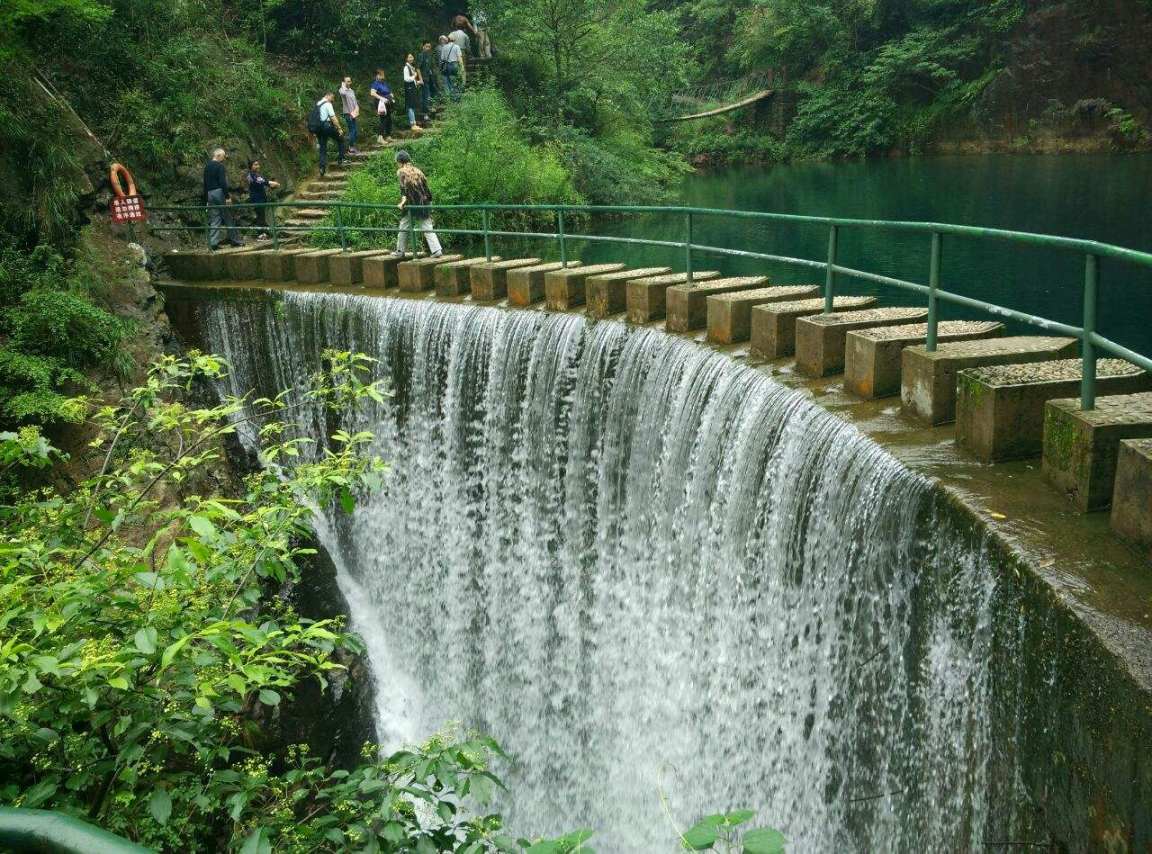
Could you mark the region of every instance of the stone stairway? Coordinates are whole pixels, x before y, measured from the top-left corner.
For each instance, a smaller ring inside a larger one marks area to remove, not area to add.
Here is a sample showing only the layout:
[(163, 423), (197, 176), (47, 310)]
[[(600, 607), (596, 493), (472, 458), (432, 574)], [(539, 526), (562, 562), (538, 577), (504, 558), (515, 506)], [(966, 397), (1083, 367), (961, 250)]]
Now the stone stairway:
[[(770, 282), (767, 276), (722, 277), (714, 271), (694, 272), (693, 281), (667, 267), (630, 268), (624, 262), (586, 266), (573, 259), (564, 264), (533, 258), (396, 256), (384, 249), (349, 252), (300, 248), (280, 250), (247, 247), (216, 252), (178, 252), (165, 256), (174, 279), (195, 282), (323, 286), (383, 297), (406, 294), (549, 311), (581, 312), (593, 319), (613, 318), (636, 324), (663, 323), (665, 330), (719, 346), (744, 348), (751, 360), (780, 365), (781, 372), (836, 383), (846, 394), (865, 400), (898, 398), (904, 414), (930, 428), (955, 422), (955, 442), (966, 454), (988, 463), (1041, 456), (1047, 478), (1083, 512), (1123, 506), (1123, 535), (1152, 546), (1152, 418), (1152, 376), (1133, 365), (1113, 358), (1098, 361), (1099, 407), (1086, 413), (1079, 408), (1080, 364), (1076, 339), (1051, 336), (1005, 336), (1003, 323), (953, 319), (938, 323), (936, 350), (928, 351), (925, 309), (878, 306), (875, 297), (838, 296), (828, 314), (817, 284)], [(313, 222), (325, 214), (321, 209), (297, 212), (302, 222)], [(329, 184), (346, 180), (330, 173)], [(1144, 513), (1131, 510), (1145, 501)]]

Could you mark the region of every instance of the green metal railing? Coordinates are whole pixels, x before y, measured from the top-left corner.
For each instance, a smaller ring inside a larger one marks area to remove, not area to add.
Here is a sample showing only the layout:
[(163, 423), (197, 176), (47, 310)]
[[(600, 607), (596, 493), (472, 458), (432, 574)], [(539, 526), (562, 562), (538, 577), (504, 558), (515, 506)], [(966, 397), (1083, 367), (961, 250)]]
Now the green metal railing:
[(45, 810), (0, 807), (0, 850), (6, 851), (63, 854), (148, 854), (151, 850), (69, 815)]
[[(1101, 259), (1116, 260), (1152, 270), (1152, 254), (1095, 241), (1007, 230), (927, 222), (871, 220), (675, 206), (463, 205), (434, 205), (413, 210), (414, 214), (442, 213), (481, 219), (479, 228), (437, 228), (438, 233), (483, 238), (485, 257), (492, 258), (492, 238), (542, 239), (557, 242), (562, 263), (568, 261), (568, 248), (573, 240), (666, 248), (683, 251), (687, 282), (692, 285), (695, 254), (754, 259), (825, 272), (824, 312), (833, 312), (839, 276), (921, 294), (927, 299), (927, 349), (937, 349), (940, 302), (949, 303), (1080, 339), (1083, 366), (1080, 399), (1083, 410), (1095, 409), (1097, 354), (1105, 352), (1152, 372), (1152, 360), (1102, 336), (1097, 329), (1097, 304)], [(945, 237), (987, 240), (1075, 253), (1083, 257), (1082, 325), (1075, 326), (941, 289), (941, 266)], [(694, 230), (700, 218), (710, 218), (826, 227), (828, 243), (826, 258), (818, 260), (701, 244), (695, 241)], [(350, 211), (400, 214), (393, 205), (318, 201), (230, 205), (231, 211), (265, 209), (272, 215), (268, 228), (273, 248), (278, 248), (286, 235), (336, 233), (341, 249), (348, 249), (350, 231), (362, 234), (396, 234), (400, 225), (380, 226), (347, 223)], [(847, 267), (838, 262), (838, 248), (841, 232), (848, 229), (923, 234), (931, 240), (927, 284)], [(662, 240), (571, 232), (573, 220), (588, 221), (599, 215), (642, 215), (682, 217), (684, 236), (682, 240)], [(210, 207), (198, 206), (153, 207), (151, 211), (190, 220), (181, 225), (152, 225), (154, 232), (209, 232)], [(556, 231), (517, 231), (492, 228), (493, 214), (552, 216)], [(277, 212), (286, 209), (324, 209), (330, 214), (316, 225), (287, 226), (278, 222)], [(417, 251), (415, 215), (408, 224), (411, 251)], [(250, 226), (239, 229), (248, 232), (263, 230)]]

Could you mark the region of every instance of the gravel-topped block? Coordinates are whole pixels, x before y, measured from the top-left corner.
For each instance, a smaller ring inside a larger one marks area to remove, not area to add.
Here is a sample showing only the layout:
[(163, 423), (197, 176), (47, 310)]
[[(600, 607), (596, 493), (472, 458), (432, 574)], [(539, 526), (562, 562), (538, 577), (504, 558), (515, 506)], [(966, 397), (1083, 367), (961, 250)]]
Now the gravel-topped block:
[[(925, 341), (928, 329), (927, 324), (905, 324), (894, 326), (858, 330), (847, 333), (845, 347), (845, 388), (861, 398), (872, 399), (898, 395), (901, 389), (902, 351), (908, 346)], [(938, 324), (937, 331), (938, 341), (944, 342), (986, 338), (1003, 335), (1004, 327), (1002, 323), (982, 321), (945, 321)]]
[(686, 332), (707, 327), (707, 300), (709, 296), (735, 291), (745, 291), (761, 288), (769, 283), (768, 277), (763, 276), (721, 278), (700, 283), (674, 285), (668, 288), (666, 294), (666, 308), (667, 312), (666, 329), (670, 332)]
[(492, 301), (504, 298), (507, 292), (507, 273), (512, 269), (532, 266), (543, 262), (538, 256), (528, 258), (516, 258), (475, 265), (470, 268), (470, 281), (472, 298), (478, 301)]
[(421, 255), (409, 252), (402, 256), (394, 255), (390, 253), (365, 258), (362, 262), (362, 270), (364, 287), (376, 289), (386, 289), (398, 287), (398, 266), (402, 261), (413, 260)]
[(846, 339), (848, 332), (872, 327), (901, 325), (927, 318), (927, 310), (918, 308), (891, 307), (813, 315), (796, 319), (795, 333), (796, 370), (801, 374), (812, 377), (825, 377), (844, 371)]
[(1126, 439), (1152, 438), (1152, 392), (1138, 394), (1097, 397), (1095, 410), (1083, 411), (1078, 399), (1053, 399), (1046, 403), (1044, 424), (1043, 471), (1047, 479), (1070, 499), (1081, 513), (1105, 509), (1111, 504), (1120, 442)]
[(776, 302), (793, 301), (799, 298), (810, 297), (820, 292), (817, 285), (782, 285), (770, 287), (727, 292), (709, 296), (706, 301), (707, 337), (710, 342), (720, 344), (731, 344), (749, 340), (751, 336), (751, 316), (754, 306)]
[[(666, 314), (666, 291), (673, 286), (687, 283), (687, 273), (672, 273), (663, 275), (630, 280), (626, 284), (626, 304), (627, 318), (629, 322), (640, 324), (664, 318)], [(717, 271), (693, 272), (694, 284), (718, 279), (721, 274)]]
[(586, 281), (591, 276), (624, 270), (626, 265), (617, 263), (607, 263), (592, 266), (556, 271), (545, 274), (545, 305), (549, 310), (562, 311), (584, 304), (586, 300)]
[(575, 259), (566, 263), (558, 262), (543, 263), (527, 267), (519, 267), (508, 272), (507, 279), (507, 293), (509, 305), (520, 307), (526, 307), (543, 300), (546, 274), (557, 270), (581, 267), (583, 263)]
[[(1078, 397), (1081, 383), (1081, 362), (1078, 358), (1022, 364), (1007, 364), (964, 369), (959, 372), (957, 381), (956, 430), (957, 443), (982, 461), (992, 462), (1038, 456), (1043, 450), (1044, 438), (1045, 403), (1053, 399)], [(1134, 365), (1119, 359), (1104, 359), (1097, 362), (1097, 390), (1100, 395), (1130, 394), (1152, 390), (1152, 377)]]
[(1115, 481), (1112, 501), (1111, 526), (1116, 533), (1144, 552), (1152, 562), (1152, 439), (1130, 439), (1121, 441), (1117, 458)]
[(429, 256), (406, 261), (398, 265), (398, 284), (401, 291), (418, 292), (432, 289), (434, 285), (434, 275), (435, 267), (442, 264), (462, 260), (463, 256), (459, 254), (442, 255), (435, 257)]
[(648, 267), (650, 268), (627, 269), (592, 276), (586, 282), (586, 313), (593, 317), (602, 318), (625, 311), (626, 306), (627, 282), (633, 279), (644, 279), (670, 273), (671, 267)]
[(907, 346), (902, 352), (901, 381), (902, 407), (906, 413), (930, 425), (950, 424), (955, 418), (957, 373), (963, 369), (985, 366), (1058, 360), (1076, 356), (1078, 343), (1074, 338), (1047, 336), (1013, 336), (1011, 337), (940, 343), (935, 351), (929, 352), (924, 345)]
[[(795, 331), (797, 318), (820, 314), (825, 306), (823, 297), (763, 304), (753, 307), (751, 314), (751, 355), (758, 358), (773, 359), (791, 355), (795, 352)], [(848, 312), (868, 309), (876, 304), (875, 297), (840, 296), (834, 298), (833, 309), (837, 312)]]
[(389, 250), (374, 249), (353, 252), (346, 252), (330, 258), (328, 262), (329, 270), (329, 281), (334, 285), (351, 286), (363, 281), (363, 259), (377, 255), (383, 254)]
[(470, 293), (470, 281), (469, 272), (471, 267), (479, 264), (503, 260), (498, 256), (494, 256), (490, 259), (485, 256), (479, 256), (437, 265), (434, 269), (435, 292), (438, 297), (452, 297), (464, 295)]

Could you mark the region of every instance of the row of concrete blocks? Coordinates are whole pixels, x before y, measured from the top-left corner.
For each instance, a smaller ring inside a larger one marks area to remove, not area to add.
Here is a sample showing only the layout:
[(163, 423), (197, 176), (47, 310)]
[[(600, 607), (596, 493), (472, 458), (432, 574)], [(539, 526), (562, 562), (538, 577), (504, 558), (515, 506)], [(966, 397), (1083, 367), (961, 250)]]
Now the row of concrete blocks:
[[(931, 426), (956, 422), (956, 444), (985, 463), (1041, 456), (1047, 478), (1084, 512), (1114, 506), (1118, 529), (1126, 536), (1152, 544), (1152, 504), (1134, 512), (1145, 477), (1152, 478), (1152, 465), (1139, 443), (1121, 452), (1121, 441), (1152, 436), (1152, 382), (1146, 373), (1119, 359), (1098, 362), (1098, 408), (1082, 413), (1077, 399), (1081, 368), (1075, 339), (1046, 336), (1004, 336), (1002, 323), (945, 320), (938, 325), (938, 348), (928, 352), (925, 309), (876, 306), (874, 297), (838, 296), (829, 315), (816, 285), (770, 285), (766, 276), (723, 278), (715, 270), (695, 273), (692, 281), (666, 267), (628, 269), (625, 265), (546, 262), (533, 258), (399, 256), (380, 250), (353, 252), (299, 248), (278, 251), (254, 249), (168, 256), (171, 271), (179, 279), (293, 282), (420, 292), (433, 290), (441, 299), (468, 296), (483, 303), (506, 299), (509, 305), (526, 308), (542, 301), (548, 310), (569, 311), (582, 307), (596, 319), (625, 313), (629, 322), (644, 324), (664, 319), (667, 331), (686, 334), (705, 328), (708, 341), (724, 346), (749, 342), (752, 358), (771, 360), (793, 357), (798, 374), (816, 378), (842, 375), (846, 390), (866, 400), (900, 395), (904, 412)], [(1133, 475), (1126, 469), (1139, 468), (1143, 459), (1149, 472)]]

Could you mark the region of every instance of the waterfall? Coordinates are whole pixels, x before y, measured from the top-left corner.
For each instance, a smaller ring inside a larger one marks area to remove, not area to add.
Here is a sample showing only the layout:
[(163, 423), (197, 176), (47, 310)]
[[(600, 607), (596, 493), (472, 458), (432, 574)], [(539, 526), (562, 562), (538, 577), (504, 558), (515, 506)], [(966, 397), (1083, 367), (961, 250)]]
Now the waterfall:
[[(346, 416), (346, 427), (374, 431), (376, 452), (392, 463), (386, 486), (347, 515), (335, 512), (318, 523), (352, 612), (353, 627), (365, 638), (377, 687), (377, 731), (384, 746), (422, 739), (452, 720), (495, 736), (516, 760), (501, 773), (511, 792), (499, 802), (516, 833), (545, 834), (589, 826), (598, 851), (672, 851), (676, 832), (704, 814), (745, 806), (789, 837), (791, 851), (960, 851), (1010, 837), (1023, 809), (1003, 695), (1013, 681), (992, 667), (1005, 641), (997, 627), (998, 572), (981, 534), (959, 523), (933, 487), (851, 426), (751, 368), (692, 343), (653, 331), (570, 316), (338, 294), (287, 293), (278, 303), (215, 303), (205, 308), (208, 347), (230, 360), (233, 393), (300, 388), (326, 347), (367, 352), (395, 394), (374, 410)], [(301, 427), (322, 440), (323, 417), (305, 410)]]

